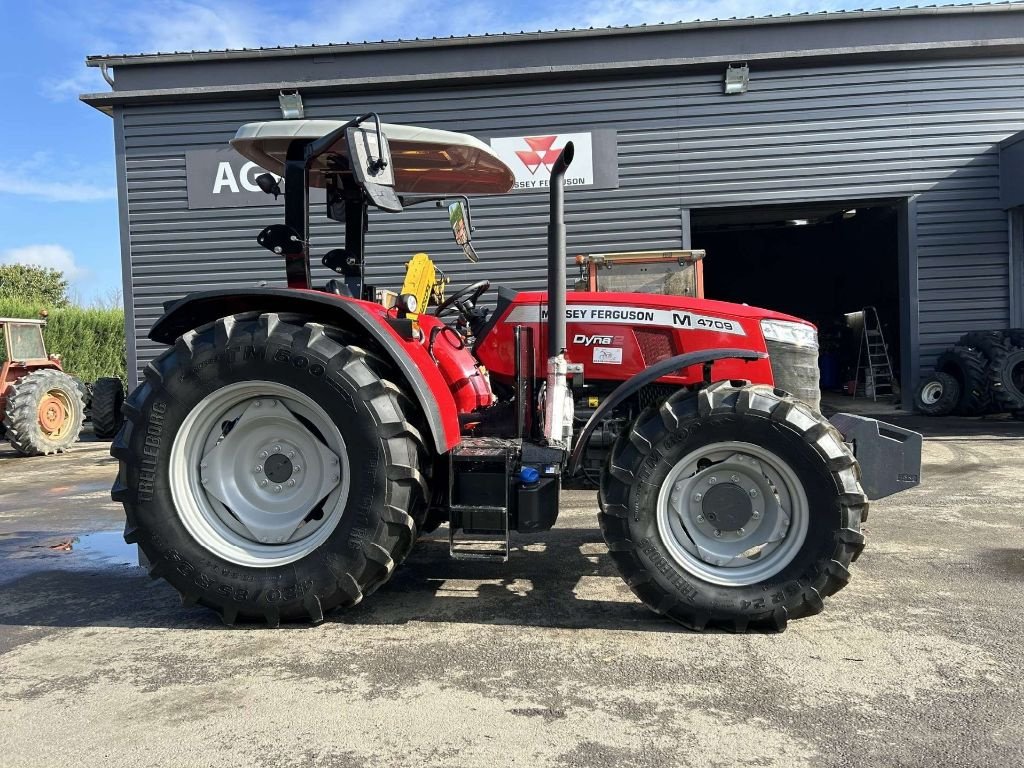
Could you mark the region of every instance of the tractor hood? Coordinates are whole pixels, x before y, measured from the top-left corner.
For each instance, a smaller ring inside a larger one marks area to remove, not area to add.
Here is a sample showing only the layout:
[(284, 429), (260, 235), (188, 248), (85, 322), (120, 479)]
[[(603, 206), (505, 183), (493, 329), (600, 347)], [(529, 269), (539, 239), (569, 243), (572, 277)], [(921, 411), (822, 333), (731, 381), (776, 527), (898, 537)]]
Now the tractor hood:
[[(395, 173), (395, 192), (400, 195), (462, 195), (499, 194), (509, 192), (514, 184), (514, 173), (487, 144), (468, 134), (404, 125), (381, 123), (381, 128), (388, 141)], [(303, 119), (248, 123), (239, 128), (231, 144), (236, 151), (266, 170), (279, 176), (283, 175), (285, 158), (292, 142), (298, 140), (309, 141), (318, 139), (345, 125), (345, 121), (333, 120)], [(324, 171), (329, 155), (314, 160), (309, 177), (309, 186), (325, 187)]]

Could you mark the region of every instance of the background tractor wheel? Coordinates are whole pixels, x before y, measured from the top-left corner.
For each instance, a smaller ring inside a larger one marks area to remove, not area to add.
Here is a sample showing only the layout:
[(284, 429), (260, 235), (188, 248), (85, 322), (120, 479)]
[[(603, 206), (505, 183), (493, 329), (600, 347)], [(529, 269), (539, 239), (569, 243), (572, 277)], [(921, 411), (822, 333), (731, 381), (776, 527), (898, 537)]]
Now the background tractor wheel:
[(125, 395), (124, 386), (119, 378), (113, 377), (105, 377), (97, 380), (92, 386), (91, 417), (94, 436), (99, 439), (106, 440), (112, 439), (120, 428), (123, 420), (122, 411)]
[(58, 370), (46, 369), (32, 372), (9, 387), (4, 422), (7, 438), (15, 450), (24, 455), (43, 455), (64, 452), (78, 440), (84, 418), (84, 403), (81, 391), (72, 377)]
[(782, 391), (741, 382), (719, 382), (695, 394), (682, 392), (643, 412), (612, 449), (601, 482), (599, 520), (612, 557), (631, 590), (651, 609), (695, 630), (714, 625), (737, 631), (763, 627), (784, 630), (788, 619), (821, 612), (824, 598), (843, 588), (850, 578), (848, 567), (864, 547), (860, 526), (867, 514), (867, 499), (859, 483), (859, 468), (839, 433), (818, 413)]
[(922, 380), (915, 395), (915, 407), (921, 413), (932, 416), (945, 416), (951, 414), (957, 406), (960, 396), (960, 386), (955, 378), (950, 374), (939, 372), (935, 372)]
[(989, 361), (980, 350), (971, 347), (955, 346), (940, 355), (934, 370), (952, 375), (960, 386), (960, 399), (956, 409), (957, 413), (967, 416), (979, 416), (988, 413), (992, 407), (992, 399), (987, 370)]
[(1004, 343), (1004, 333), (1000, 331), (974, 331), (963, 335), (957, 343), (957, 346), (970, 347), (980, 350), (986, 358), (991, 359), (995, 353)]
[(355, 337), (296, 316), (252, 313), (225, 318), (186, 334), (145, 369), (144, 380), (124, 404), (125, 423), (110, 449), (121, 465), (111, 496), (125, 505), (125, 542), (139, 544), (151, 564), (151, 576), (164, 578), (181, 593), (183, 601), (213, 608), (226, 624), (255, 619), (273, 626), (287, 620), (319, 622), (334, 607), (354, 605), (387, 581), (411, 547), (430, 496), (421, 467), (430, 466), (425, 440), (406, 414), (407, 395), (386, 374), (387, 364), (357, 345)]
[(998, 409), (1012, 412), (1024, 409), (1024, 348), (1013, 346), (1007, 341), (994, 350), (991, 357), (988, 372), (993, 399)]

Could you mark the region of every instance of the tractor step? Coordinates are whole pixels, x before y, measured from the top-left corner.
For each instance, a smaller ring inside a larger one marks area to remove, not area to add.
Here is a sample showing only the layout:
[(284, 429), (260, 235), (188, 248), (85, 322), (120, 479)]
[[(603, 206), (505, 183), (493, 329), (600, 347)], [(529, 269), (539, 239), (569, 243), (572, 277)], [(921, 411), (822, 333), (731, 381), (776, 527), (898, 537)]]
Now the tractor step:
[(509, 556), (511, 482), (521, 448), (521, 441), (486, 437), (464, 439), (451, 453), (449, 480), (449, 548), (452, 559), (506, 562)]

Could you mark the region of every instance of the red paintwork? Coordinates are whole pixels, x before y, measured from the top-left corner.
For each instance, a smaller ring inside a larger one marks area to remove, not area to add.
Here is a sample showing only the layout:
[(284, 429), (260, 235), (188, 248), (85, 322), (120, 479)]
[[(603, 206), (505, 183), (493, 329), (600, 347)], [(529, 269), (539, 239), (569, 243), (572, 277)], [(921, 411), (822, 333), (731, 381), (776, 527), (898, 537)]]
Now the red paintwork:
[[(583, 363), (585, 381), (623, 381), (654, 363), (671, 356), (704, 349), (727, 347), (766, 351), (759, 320), (771, 318), (809, 324), (798, 318), (769, 310), (699, 298), (626, 293), (570, 292), (567, 297), (567, 357), (570, 363)], [(514, 374), (514, 325), (525, 325), (534, 329), (536, 366), (538, 371), (547, 370), (546, 328), (537, 321), (539, 310), (546, 309), (546, 292), (525, 292), (519, 294), (492, 329), (477, 345), (477, 356), (497, 380), (510, 381)], [(765, 359), (749, 363), (733, 360), (725, 360), (714, 364), (714, 380), (747, 379), (755, 383), (774, 385), (769, 361)], [(699, 365), (659, 380), (671, 385), (690, 385), (702, 382), (703, 372)], [(644, 322), (612, 318), (593, 319), (594, 307), (636, 313)], [(599, 363), (594, 360), (598, 349), (612, 350), (612, 358), (621, 353), (621, 363)], [(743, 335), (703, 326), (706, 324), (743, 329)], [(685, 313), (692, 313), (688, 321)]]
[(423, 334), (421, 341), (410, 341), (403, 338), (389, 325), (386, 319), (389, 313), (394, 318), (395, 310), (388, 310), (379, 304), (343, 297), (331, 296), (340, 302), (349, 302), (357, 304), (379, 320), (380, 325), (400, 344), (430, 390), (443, 425), (445, 446), (448, 451), (461, 441), (459, 415), (471, 412), (491, 404), (493, 399), (488, 381), (477, 367), (476, 362), (468, 348), (457, 348), (448, 337), (449, 333), (437, 333), (433, 347), (433, 358), (428, 350), (432, 330), (446, 324), (432, 316), (420, 315), (418, 321)]

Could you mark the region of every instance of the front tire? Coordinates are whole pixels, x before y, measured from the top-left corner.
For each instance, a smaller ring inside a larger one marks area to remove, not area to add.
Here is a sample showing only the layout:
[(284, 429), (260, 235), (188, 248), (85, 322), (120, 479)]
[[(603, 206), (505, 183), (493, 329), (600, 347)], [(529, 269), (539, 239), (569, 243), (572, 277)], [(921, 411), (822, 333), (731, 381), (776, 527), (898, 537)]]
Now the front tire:
[(837, 431), (819, 414), (782, 391), (740, 382), (719, 382), (696, 394), (681, 392), (643, 413), (612, 449), (602, 478), (599, 520), (613, 559), (633, 592), (652, 610), (694, 630), (716, 625), (735, 631), (760, 628), (784, 629), (789, 619), (821, 612), (824, 598), (840, 590), (850, 580), (849, 566), (865, 546), (860, 527), (867, 514), (867, 499), (860, 485), (857, 463)]
[(125, 505), (125, 541), (139, 544), (151, 564), (151, 576), (167, 579), (187, 604), (198, 603), (216, 610), (225, 623), (257, 619), (273, 626), (292, 620), (320, 622), (332, 608), (354, 605), (385, 583), (411, 547), (429, 496), (421, 470), (426, 454), (423, 438), (403, 412), (404, 393), (388, 378), (385, 364), (342, 332), (292, 316), (250, 314), (228, 317), (184, 335), (146, 369), (143, 383), (124, 404), (125, 423), (110, 449), (121, 465), (111, 496)]

